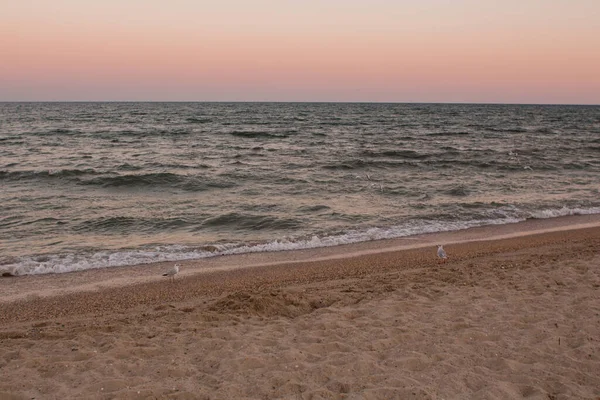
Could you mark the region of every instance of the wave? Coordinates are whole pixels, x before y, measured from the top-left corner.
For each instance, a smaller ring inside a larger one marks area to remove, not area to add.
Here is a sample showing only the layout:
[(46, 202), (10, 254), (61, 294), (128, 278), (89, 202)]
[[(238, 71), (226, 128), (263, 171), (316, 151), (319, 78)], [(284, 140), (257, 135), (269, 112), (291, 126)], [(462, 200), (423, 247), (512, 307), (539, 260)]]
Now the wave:
[(31, 131), (26, 130), (19, 132), (19, 136), (32, 136), (36, 137), (48, 135), (57, 136), (73, 136), (82, 134), (82, 131), (78, 129), (60, 128), (50, 128), (52, 129), (36, 130), (29, 130)]
[(303, 206), (298, 209), (298, 211), (305, 213), (311, 213), (316, 212), (327, 211), (331, 209), (329, 206), (325, 205), (314, 205), (312, 206)]
[(558, 134), (558, 131), (550, 128), (548, 127), (538, 127), (533, 130), (533, 132), (537, 133), (550, 134)]
[(213, 120), (209, 118), (190, 117), (186, 118), (186, 120), (187, 123), (196, 124), (204, 124), (213, 122)]
[[(297, 229), (301, 227), (301, 221), (291, 218), (281, 218), (270, 216), (235, 213), (229, 213), (206, 219), (199, 216), (188, 218), (140, 218), (125, 216), (98, 217), (84, 221), (73, 227), (74, 231), (79, 233), (126, 234), (133, 234), (143, 232), (159, 232), (181, 230), (192, 232), (203, 231), (207, 229), (218, 230), (267, 231), (271, 231)], [(52, 219), (32, 221), (28, 223), (53, 222)]]
[(61, 135), (74, 135), (79, 134), (82, 132), (81, 131), (73, 129), (61, 128), (55, 128), (42, 133)]
[(226, 132), (227, 134), (238, 137), (249, 138), (274, 138), (276, 139), (289, 137), (291, 132), (281, 132), (277, 133), (266, 131), (243, 131), (235, 130)]
[[(86, 185), (96, 185), (106, 187), (165, 185), (176, 185), (180, 184), (190, 188), (212, 187), (229, 187), (232, 185), (222, 185), (217, 183), (201, 182), (200, 177), (192, 175), (181, 175), (169, 173), (127, 174), (115, 176), (108, 176), (103, 172), (98, 171), (92, 168), (78, 169), (68, 169), (28, 170), (19, 170), (15, 171), (5, 170), (0, 170), (0, 181), (46, 180), (65, 179), (70, 180), (76, 183)], [(166, 164), (155, 163), (151, 165), (158, 168), (203, 169), (209, 169), (210, 166), (202, 164), (192, 166), (194, 167), (177, 164), (170, 165)], [(143, 170), (145, 167), (125, 163), (115, 167), (115, 170), (122, 171), (136, 171)], [(18, 164), (12, 162), (4, 167), (11, 167)]]
[(148, 174), (140, 174), (138, 175), (130, 174), (108, 177), (100, 177), (82, 182), (83, 183), (89, 185), (98, 185), (104, 187), (119, 187), (126, 186), (130, 187), (141, 186), (150, 186), (173, 185), (183, 182), (184, 177), (171, 173), (152, 173)]
[(181, 136), (192, 135), (194, 132), (190, 130), (184, 129), (180, 129), (176, 128), (176, 129), (161, 131), (162, 134), (165, 134), (169, 136)]
[(436, 132), (427, 134), (427, 136), (438, 137), (444, 137), (461, 136), (465, 136), (473, 134), (471, 133), (473, 132), (463, 131), (459, 131), (455, 132)]
[(413, 159), (423, 159), (431, 157), (431, 154), (426, 154), (420, 153), (416, 151), (410, 150), (389, 150), (377, 151), (367, 150), (361, 153), (366, 157), (388, 157), (392, 158)]
[(4, 136), (0, 137), (0, 142), (8, 142), (4, 144), (11, 145), (20, 145), (26, 143), (20, 135), (10, 135), (8, 136)]
[(558, 209), (548, 209), (533, 211), (528, 219), (543, 219), (561, 217), (565, 216), (584, 215), (600, 214), (600, 207), (595, 207), (585, 208), (577, 207), (571, 208), (566, 206)]
[(529, 162), (515, 162), (493, 159), (483, 160), (474, 158), (472, 159), (464, 159), (460, 160), (456, 159), (452, 160), (445, 159), (433, 160), (425, 160), (421, 163), (436, 169), (450, 169), (459, 167), (480, 169), (483, 170), (495, 170), (505, 172), (514, 172), (512, 173), (535, 170), (542, 171), (550, 171), (557, 170), (559, 166), (550, 165), (543, 162), (532, 160)]
[(350, 160), (343, 162), (332, 164), (326, 164), (319, 167), (328, 170), (358, 170), (368, 168), (378, 168), (383, 169), (402, 168), (406, 167), (413, 168), (418, 167), (421, 161), (415, 160), (410, 161), (396, 160), (367, 160), (358, 159), (354, 160)]
[(180, 229), (199, 223), (199, 221), (190, 221), (180, 218), (158, 219), (148, 219), (120, 216), (117, 217), (100, 217), (82, 222), (73, 228), (75, 232), (81, 233), (85, 232), (94, 233), (115, 233), (126, 234), (144, 232), (166, 231)]
[(225, 227), (255, 231), (262, 230), (281, 230), (296, 229), (302, 226), (302, 222), (292, 218), (279, 218), (272, 216), (254, 215), (237, 213), (233, 212), (206, 219), (202, 224), (202, 226), (197, 228), (198, 230), (213, 227), (211, 228), (218, 227), (220, 228)]
[(33, 180), (54, 179), (78, 177), (88, 175), (95, 175), (99, 173), (94, 170), (95, 169), (90, 168), (86, 169), (54, 169), (38, 171), (32, 170), (14, 171), (0, 170), (0, 180), (14, 181), (19, 180)]
[(353, 160), (355, 161), (341, 162), (343, 163), (327, 164), (322, 166), (323, 169), (330, 170), (351, 170), (356, 169), (363, 168), (369, 164), (369, 163), (362, 160)]
[(563, 163), (562, 167), (567, 170), (588, 170), (593, 168), (595, 166), (591, 163), (583, 162), (571, 162), (569, 163)]
[(461, 185), (448, 190), (445, 193), (451, 196), (459, 197), (463, 197), (467, 196), (472, 192), (465, 186)]
[(130, 163), (126, 163), (119, 165), (114, 169), (121, 171), (138, 171), (143, 169), (143, 167), (135, 165), (129, 164)]
[(510, 133), (527, 133), (529, 130), (523, 127), (507, 127), (503, 128), (491, 127), (485, 127), (485, 130), (493, 132)]
[[(135, 265), (145, 263), (200, 259), (224, 255), (295, 250), (335, 246), (375, 240), (398, 238), (429, 233), (455, 231), (481, 226), (517, 223), (530, 219), (543, 219), (574, 215), (600, 214), (600, 207), (580, 208), (563, 207), (556, 209), (545, 209), (526, 212), (510, 206), (507, 210), (491, 213), (495, 217), (464, 220), (413, 220), (401, 225), (386, 227), (374, 227), (361, 230), (350, 230), (339, 234), (329, 235), (313, 235), (301, 238), (285, 238), (257, 244), (221, 243), (196, 247), (173, 245), (131, 250), (111, 251), (102, 251), (61, 254), (49, 254), (33, 256), (11, 257), (0, 259), (0, 274), (21, 275), (29, 275), (55, 273), (61, 273), (91, 269)], [(220, 217), (227, 221), (233, 221), (235, 214)]]
[(186, 191), (195, 192), (204, 191), (213, 188), (227, 188), (235, 186), (234, 182), (222, 180), (218, 181), (207, 179), (202, 176), (188, 175), (182, 175), (171, 173), (149, 173), (147, 174), (128, 174), (116, 176), (104, 176), (86, 180), (81, 180), (79, 183), (83, 185), (98, 186), (105, 188), (144, 188), (149, 189), (154, 188), (158, 189), (171, 187)]

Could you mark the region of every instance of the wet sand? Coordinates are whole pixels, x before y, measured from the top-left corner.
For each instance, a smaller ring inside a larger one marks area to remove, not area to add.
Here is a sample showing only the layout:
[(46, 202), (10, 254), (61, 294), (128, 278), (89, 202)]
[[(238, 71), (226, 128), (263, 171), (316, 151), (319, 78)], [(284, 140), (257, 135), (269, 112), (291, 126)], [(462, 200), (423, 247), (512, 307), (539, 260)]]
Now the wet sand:
[[(596, 216), (517, 224), (306, 251), (224, 257), (186, 262), (173, 283), (159, 275), (173, 263), (99, 270), (77, 273), (0, 279), (0, 399), (124, 398), (237, 399), (398, 399), (413, 398), (458, 399), (470, 398), (597, 399), (600, 395), (600, 233)], [(450, 258), (443, 264), (435, 257), (435, 243), (444, 243)]]

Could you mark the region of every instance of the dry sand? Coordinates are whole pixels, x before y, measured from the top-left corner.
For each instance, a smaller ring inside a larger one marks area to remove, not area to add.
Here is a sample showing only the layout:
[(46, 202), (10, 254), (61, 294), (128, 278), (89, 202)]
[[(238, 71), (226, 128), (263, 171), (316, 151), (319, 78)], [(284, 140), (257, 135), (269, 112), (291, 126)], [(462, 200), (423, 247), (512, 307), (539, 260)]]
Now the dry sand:
[[(68, 274), (0, 279), (0, 399), (151, 399), (155, 398), (194, 399), (519, 399), (600, 399), (600, 226), (566, 230), (575, 219), (569, 219), (559, 231), (475, 242), (485, 230), (414, 238), (413, 246), (376, 242), (332, 250), (224, 258), (186, 263), (173, 284), (159, 276), (165, 264)], [(443, 240), (450, 259), (442, 264), (437, 261), (434, 240)], [(497, 229), (495, 233), (506, 236), (505, 228), (523, 235), (525, 225)], [(231, 268), (237, 262), (248, 268)]]

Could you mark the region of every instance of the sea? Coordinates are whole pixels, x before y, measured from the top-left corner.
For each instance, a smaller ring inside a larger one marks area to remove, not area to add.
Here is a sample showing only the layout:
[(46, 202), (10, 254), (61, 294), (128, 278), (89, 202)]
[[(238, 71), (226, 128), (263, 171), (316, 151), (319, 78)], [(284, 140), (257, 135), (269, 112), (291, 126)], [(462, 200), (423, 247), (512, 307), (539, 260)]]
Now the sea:
[(0, 270), (15, 275), (58, 273), (167, 261), (198, 259), (223, 255), (313, 248), (523, 221), (529, 219), (600, 213), (600, 106), (439, 104), (324, 103), (190, 103), (87, 102), (81, 103), (0, 103)]

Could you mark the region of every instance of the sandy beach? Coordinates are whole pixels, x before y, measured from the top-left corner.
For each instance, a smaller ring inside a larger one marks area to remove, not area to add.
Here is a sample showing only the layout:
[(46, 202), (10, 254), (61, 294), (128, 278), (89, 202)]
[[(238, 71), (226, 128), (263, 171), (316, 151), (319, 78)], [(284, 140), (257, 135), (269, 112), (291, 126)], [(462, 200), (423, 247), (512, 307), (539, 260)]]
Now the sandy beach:
[[(76, 273), (2, 278), (0, 284), (0, 399), (479, 399), (600, 399), (600, 228), (597, 217), (588, 216), (475, 229), (380, 242), (368, 242), (344, 247), (280, 253), (242, 255), (184, 262), (174, 282), (159, 275), (173, 263), (85, 271)], [(450, 258), (442, 264), (436, 257), (436, 243), (444, 243)]]

